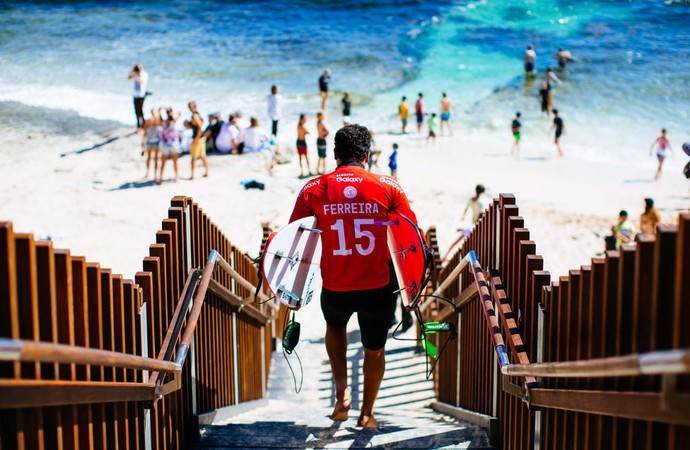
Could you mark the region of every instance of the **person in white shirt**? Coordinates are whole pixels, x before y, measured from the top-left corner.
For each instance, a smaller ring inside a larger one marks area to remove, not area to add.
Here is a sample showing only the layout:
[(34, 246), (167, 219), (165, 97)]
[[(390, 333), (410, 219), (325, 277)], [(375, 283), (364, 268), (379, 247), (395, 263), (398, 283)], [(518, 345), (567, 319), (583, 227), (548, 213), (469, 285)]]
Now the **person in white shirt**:
[(145, 122), (143, 110), (144, 100), (147, 93), (148, 74), (143, 69), (143, 64), (135, 64), (129, 74), (128, 79), (134, 79), (133, 96), (135, 113), (137, 120), (137, 128), (142, 129)]
[(535, 65), (537, 57), (533, 44), (529, 44), (524, 54), (524, 62), (525, 72), (529, 75), (533, 74), (535, 69)]
[(282, 96), (278, 92), (278, 86), (274, 84), (271, 88), (271, 94), (267, 96), (268, 110), (268, 114), (272, 122), (272, 129), (271, 134), (275, 137), (277, 137), (278, 129), (278, 122), (280, 118), (282, 110)]
[(240, 141), (241, 133), (237, 126), (234, 114), (230, 114), (228, 121), (222, 124), (219, 134), (216, 139), (216, 147), (220, 153), (229, 153), (238, 154), (238, 146)]
[(269, 138), (265, 131), (259, 128), (259, 122), (255, 117), (251, 117), (250, 122), (250, 127), (246, 128), (242, 133), (243, 153), (255, 152), (262, 151), (268, 144)]

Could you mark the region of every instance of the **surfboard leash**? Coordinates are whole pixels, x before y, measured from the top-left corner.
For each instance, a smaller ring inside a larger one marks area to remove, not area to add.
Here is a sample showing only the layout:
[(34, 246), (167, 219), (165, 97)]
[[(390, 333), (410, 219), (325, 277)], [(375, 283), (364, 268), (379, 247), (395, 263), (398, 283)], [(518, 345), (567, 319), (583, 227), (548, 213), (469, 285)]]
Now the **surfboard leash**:
[[(302, 389), (304, 377), (303, 368), (300, 357), (299, 356), (295, 349), (299, 341), (301, 325), (295, 320), (295, 311), (292, 309), (292, 319), (289, 318), (291, 310), (290, 309), (286, 309), (283, 332), (282, 345), (282, 351), (285, 359), (292, 374), (295, 393), (299, 393)], [(294, 353), (299, 364), (300, 376), (299, 387), (297, 384), (297, 378), (294, 370), (287, 356)]]
[[(403, 341), (412, 341), (419, 342), (426, 354), (425, 363), (425, 374), (427, 379), (430, 378), (436, 366), (444, 353), (449, 342), (457, 337), (457, 333), (454, 324), (447, 322), (424, 322), (418, 304), (407, 310), (414, 313), (420, 328), (420, 338), (409, 339), (396, 337), (396, 334), (402, 325), (402, 321), (397, 325), (392, 334), (392, 339)], [(441, 333), (446, 331), (450, 334), (443, 344), (440, 349), (428, 339), (427, 335)], [(437, 298), (454, 306), (450, 300), (443, 297), (431, 294), (423, 294), (417, 298), (428, 297)], [(430, 357), (435, 359), (430, 369), (429, 364)]]

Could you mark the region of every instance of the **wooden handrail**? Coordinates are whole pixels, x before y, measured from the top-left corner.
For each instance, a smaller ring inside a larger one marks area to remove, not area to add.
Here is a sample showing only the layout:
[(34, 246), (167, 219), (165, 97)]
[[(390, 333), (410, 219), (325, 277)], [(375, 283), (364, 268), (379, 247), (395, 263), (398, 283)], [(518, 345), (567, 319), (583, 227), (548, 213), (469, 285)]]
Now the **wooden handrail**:
[(237, 308), (242, 312), (246, 314), (261, 324), (266, 324), (269, 320), (269, 318), (254, 308), (245, 308), (246, 305), (240, 297), (230, 291), (224, 286), (212, 279), (211, 278), (209, 285), (209, 291), (210, 291), (232, 306)]
[(672, 350), (656, 351), (647, 353), (577, 361), (556, 362), (525, 364), (518, 364), (502, 367), (501, 371), (503, 375), (512, 376), (524, 376), (568, 378), (586, 378), (636, 376), (651, 375), (690, 374), (690, 349)]
[(0, 338), (0, 360), (8, 361), (89, 364), (95, 365), (131, 369), (167, 372), (181, 372), (181, 366), (173, 362), (106, 350), (52, 343), (23, 340)]
[[(216, 261), (226, 273), (227, 273), (239, 284), (246, 289), (252, 291), (256, 289), (256, 286), (253, 285), (230, 266), (230, 264), (224, 259), (215, 250), (211, 253), (215, 252), (216, 257)], [(260, 301), (266, 301), (269, 297), (264, 293), (259, 290), (257, 296)], [(268, 304), (274, 309), (277, 307), (269, 302)]]

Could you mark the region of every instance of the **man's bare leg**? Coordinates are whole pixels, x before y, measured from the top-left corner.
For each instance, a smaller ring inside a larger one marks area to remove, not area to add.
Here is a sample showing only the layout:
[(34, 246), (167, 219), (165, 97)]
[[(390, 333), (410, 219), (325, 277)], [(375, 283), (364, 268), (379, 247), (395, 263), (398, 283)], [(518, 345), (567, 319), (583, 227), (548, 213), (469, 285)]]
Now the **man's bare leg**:
[(332, 373), (336, 391), (336, 404), (332, 414), (330, 416), (331, 420), (340, 421), (348, 420), (348, 412), (351, 407), (350, 391), (347, 385), (347, 361), (346, 357), (347, 345), (347, 334), (346, 327), (338, 327), (327, 325), (325, 340), (326, 347), (329, 358)]
[(385, 370), (385, 349), (373, 350), (369, 350), (365, 348), (364, 353), (363, 372), (364, 376), (363, 391), (363, 401), (359, 419), (357, 425), (366, 428), (375, 428), (379, 425), (373, 415), (373, 407), (378, 394)]

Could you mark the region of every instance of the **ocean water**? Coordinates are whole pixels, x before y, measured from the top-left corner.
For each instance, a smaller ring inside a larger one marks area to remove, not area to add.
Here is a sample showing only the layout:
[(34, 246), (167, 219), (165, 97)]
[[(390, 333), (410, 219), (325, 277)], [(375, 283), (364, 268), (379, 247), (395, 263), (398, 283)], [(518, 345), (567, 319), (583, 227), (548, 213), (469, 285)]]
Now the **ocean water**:
[(412, 105), (417, 92), (424, 92), (428, 110), (437, 109), (443, 91), (456, 102), (456, 132), (479, 133), (503, 132), (510, 146), (509, 124), (516, 109), (522, 111), (525, 139), (531, 133), (542, 135), (551, 123), (539, 113), (536, 92), (540, 83), (525, 81), (521, 57), (528, 42), (536, 45), (538, 71), (556, 63), (553, 56), (559, 46), (569, 49), (577, 60), (559, 74), (564, 83), (554, 90), (554, 103), (566, 120), (568, 144), (577, 148), (576, 157), (648, 162), (647, 149), (664, 126), (677, 150), (681, 141), (690, 139), (690, 1), (637, 0), (633, 1), (567, 1), (563, 0), (479, 1), (251, 1), (230, 3), (194, 0), (144, 1), (42, 1), (0, 2), (0, 124), (7, 128), (32, 120), (32, 126), (43, 126), (25, 108), (35, 107), (52, 120), (45, 125), (52, 132), (79, 134), (95, 120), (134, 125), (131, 96), (132, 82), (126, 78), (132, 64), (142, 62), (150, 77), (146, 107), (170, 105), (185, 112), (188, 100), (196, 100), (202, 113), (219, 111), (224, 115), (237, 110), (267, 121), (265, 98), (272, 84), (278, 84), (286, 102), (283, 127), (294, 128), (298, 112), (314, 114), (320, 106), (316, 79), (327, 66), (332, 72), (329, 120), (340, 120), (337, 104), (343, 90), (353, 96), (353, 119), (383, 132), (397, 130), (397, 102), (405, 94)]

